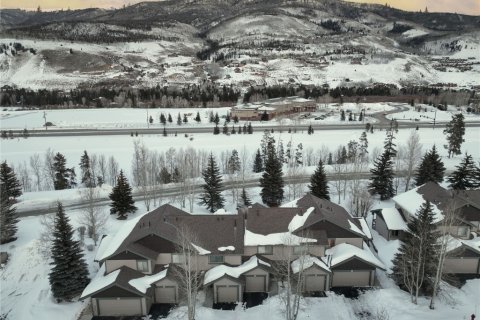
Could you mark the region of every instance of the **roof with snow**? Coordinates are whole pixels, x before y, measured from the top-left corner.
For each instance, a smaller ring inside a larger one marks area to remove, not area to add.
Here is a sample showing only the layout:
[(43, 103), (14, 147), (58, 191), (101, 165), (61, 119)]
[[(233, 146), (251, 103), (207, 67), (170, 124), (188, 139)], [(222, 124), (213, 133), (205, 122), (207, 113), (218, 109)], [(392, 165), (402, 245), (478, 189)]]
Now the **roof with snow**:
[(331, 248), (326, 250), (325, 254), (329, 256), (329, 267), (334, 267), (343, 263), (353, 258), (357, 258), (369, 264), (381, 269), (385, 270), (385, 266), (371, 251), (365, 243), (363, 245), (363, 249), (346, 243), (341, 243)]
[(324, 261), (317, 257), (316, 257), (309, 255), (305, 255), (293, 261), (291, 265), (292, 272), (295, 274), (299, 273), (301, 270), (305, 270), (311, 268), (312, 266), (316, 266), (328, 272), (331, 272), (330, 268), (328, 267)]
[[(186, 228), (195, 232), (198, 243), (192, 243), (200, 255), (224, 253), (226, 249), (230, 253), (239, 254), (243, 253), (244, 227), (244, 221), (243, 216), (235, 214), (219, 215), (192, 215), (170, 205), (166, 204), (137, 218), (127, 221), (121, 229), (113, 236), (108, 245), (97, 254), (98, 261), (102, 261), (124, 252), (130, 252), (147, 258), (156, 259), (160, 249), (164, 252), (175, 252), (175, 245), (178, 241), (178, 232), (182, 229)], [(158, 239), (155, 241), (148, 240), (153, 238)]]
[(442, 221), (444, 217), (442, 211), (448, 204), (451, 198), (450, 192), (433, 182), (429, 182), (399, 195), (398, 195), (393, 198), (394, 202), (410, 215), (416, 216), (421, 206), (427, 201), (432, 205), (435, 223)]
[(204, 285), (207, 285), (225, 276), (228, 276), (237, 279), (245, 273), (255, 269), (259, 267), (264, 269), (271, 270), (271, 265), (266, 258), (257, 256), (253, 256), (248, 260), (239, 266), (235, 266), (220, 265), (213, 268), (209, 270), (205, 273), (204, 281)]
[[(445, 237), (447, 238), (447, 248), (446, 252), (452, 252), (462, 247), (473, 251), (480, 255), (480, 237), (477, 237), (473, 239), (467, 240), (463, 240), (452, 236), (447, 234)], [(443, 241), (441, 240), (445, 238), (440, 238), (439, 241)]]
[(96, 277), (93, 279), (91, 281), (83, 291), (80, 299), (84, 299), (96, 294), (107, 289), (115, 286), (140, 296), (145, 295), (148, 289), (143, 290), (143, 286), (138, 285), (138, 288), (130, 283), (132, 280), (144, 277), (145, 275), (138, 271), (122, 265), (122, 267), (105, 275), (105, 263), (99, 270)]
[(392, 207), (393, 208), (384, 208), (380, 210), (379, 210), (377, 214), (381, 217), (382, 217), (389, 230), (400, 230), (407, 231), (408, 229), (407, 224), (401, 214), (396, 208)]

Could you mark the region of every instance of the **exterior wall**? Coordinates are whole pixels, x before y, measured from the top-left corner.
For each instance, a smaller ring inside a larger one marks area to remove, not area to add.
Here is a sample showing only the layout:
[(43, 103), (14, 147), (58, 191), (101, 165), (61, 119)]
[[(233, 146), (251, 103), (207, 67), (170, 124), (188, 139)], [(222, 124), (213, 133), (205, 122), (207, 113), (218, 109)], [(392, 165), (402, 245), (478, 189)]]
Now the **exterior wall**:
[(347, 243), (351, 245), (355, 246), (359, 248), (363, 248), (363, 239), (361, 238), (335, 238), (335, 245), (337, 245), (343, 243)]
[(166, 264), (170, 264), (172, 259), (171, 253), (161, 253), (157, 256), (156, 263), (157, 264), (163, 265)]
[[(326, 291), (330, 289), (330, 274), (324, 270), (316, 267), (311, 267), (307, 269), (303, 271), (303, 273), (306, 279), (307, 279), (309, 275), (320, 275), (325, 276), (321, 278), (324, 279), (324, 290)], [(306, 285), (305, 283), (304, 291), (306, 291)]]
[[(277, 246), (273, 246), (273, 254), (269, 255), (263, 254), (262, 255), (271, 260), (281, 260), (292, 253), (288, 251), (293, 250), (294, 249), (290, 246), (275, 245)], [(325, 256), (325, 246), (315, 245), (309, 245), (308, 250), (309, 253), (316, 256)], [(257, 254), (257, 246), (244, 246), (244, 256), (251, 256)], [(297, 256), (292, 254), (292, 257), (294, 258)]]
[(240, 265), (242, 262), (241, 255), (225, 255), (224, 258), (224, 263), (232, 265)]
[(379, 234), (385, 238), (385, 239), (390, 240), (389, 233), (389, 231), (386, 224), (384, 220), (377, 215), (375, 225), (375, 229)]
[(105, 263), (105, 269), (107, 274), (122, 267), (122, 266), (126, 266), (131, 268), (135, 270), (137, 270), (137, 264), (136, 260), (106, 260)]
[(479, 274), (480, 270), (479, 271), (480, 258), (473, 257), (457, 258), (449, 258), (447, 257), (444, 262), (444, 273), (465, 274)]
[[(470, 227), (465, 225), (466, 226), (459, 226), (457, 225), (458, 226), (453, 226), (446, 228), (442, 227), (444, 226), (437, 226), (437, 230), (442, 231), (445, 229), (447, 233), (455, 237), (462, 239), (468, 239), (470, 234)], [(460, 236), (458, 235), (459, 229), (461, 227), (466, 227), (467, 229), (467, 233), (466, 231), (465, 236)]]

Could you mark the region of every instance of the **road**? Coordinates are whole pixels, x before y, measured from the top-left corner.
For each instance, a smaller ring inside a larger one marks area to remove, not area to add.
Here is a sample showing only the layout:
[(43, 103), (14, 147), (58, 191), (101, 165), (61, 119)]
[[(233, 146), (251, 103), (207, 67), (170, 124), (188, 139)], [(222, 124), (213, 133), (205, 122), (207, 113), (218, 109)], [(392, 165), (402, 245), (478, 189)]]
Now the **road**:
[[(107, 129), (109, 128), (67, 129), (63, 128), (59, 129), (50, 128), (47, 130), (29, 130), (30, 137), (63, 137), (70, 136), (129, 135), (132, 133), (137, 133), (140, 135), (163, 135), (163, 127), (143, 128), (121, 128)], [(356, 130), (365, 128), (366, 123), (350, 122), (347, 121), (345, 124), (323, 124), (313, 123), (312, 126), (315, 131), (322, 130)], [(178, 134), (213, 133), (214, 125), (198, 127), (182, 126), (166, 127), (167, 135)], [(253, 126), (254, 131), (272, 130), (277, 131), (279, 130), (288, 131), (289, 128), (301, 131), (306, 131), (310, 124), (294, 125), (283, 125), (276, 123), (274, 124), (263, 124), (260, 126)], [(389, 126), (390, 122), (386, 117), (386, 115), (403, 111), (409, 109), (404, 106), (391, 104), (397, 109), (386, 112), (375, 113), (370, 116), (376, 118), (378, 122), (372, 124), (377, 128), (381, 127), (385, 128)], [(420, 128), (433, 128), (435, 125), (428, 123), (399, 123), (399, 128), (414, 128), (418, 126)], [(480, 120), (477, 122), (466, 122), (466, 127), (480, 127)], [(15, 135), (21, 134), (22, 130), (12, 130)], [(446, 123), (436, 123), (436, 127), (443, 127)]]
[[(23, 217), (43, 215), (56, 212), (56, 205), (53, 199), (51, 204), (47, 204), (42, 207), (35, 206), (37, 207), (26, 210), (21, 210), (17, 209), (17, 213), (19, 217)], [(184, 192), (182, 186), (177, 184), (173, 184), (158, 190), (157, 191), (157, 200), (160, 194), (162, 199), (180, 195)], [(339, 174), (327, 174), (328, 181), (333, 181), (347, 179), (347, 180), (360, 179), (367, 179), (371, 176), (370, 172), (365, 172), (357, 173), (355, 177), (353, 177), (351, 172)], [(284, 177), (285, 186), (293, 182), (300, 183), (309, 183), (310, 175), (304, 175), (294, 178), (288, 177)], [(79, 199), (77, 202), (69, 203), (64, 203), (64, 208), (69, 211), (74, 210), (78, 210), (87, 207), (87, 204)], [(243, 187), (248, 188), (259, 187), (259, 179), (251, 179), (246, 181)], [(110, 204), (110, 200), (106, 197), (95, 200), (95, 207), (106, 206)], [(230, 190), (237, 182), (226, 181), (224, 184), (224, 190)], [(135, 201), (139, 202), (143, 201), (143, 195), (139, 192), (135, 192), (133, 195)], [(199, 184), (194, 187), (194, 193), (198, 196), (202, 190), (201, 184)], [(444, 174), (447, 175), (451, 173), (450, 170)], [(154, 197), (150, 196), (151, 200)]]

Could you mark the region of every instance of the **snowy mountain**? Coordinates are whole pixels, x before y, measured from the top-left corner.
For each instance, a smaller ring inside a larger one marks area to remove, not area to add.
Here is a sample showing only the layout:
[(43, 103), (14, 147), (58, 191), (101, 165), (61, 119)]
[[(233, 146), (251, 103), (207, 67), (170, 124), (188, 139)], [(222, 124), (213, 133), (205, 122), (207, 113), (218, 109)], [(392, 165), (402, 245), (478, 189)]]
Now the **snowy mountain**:
[[(208, 0), (196, 1), (176, 1), (146, 2), (119, 9), (91, 9), (48, 12), (30, 12), (19, 10), (0, 10), (1, 32), (0, 73), (6, 84), (34, 88), (52, 87), (69, 88), (92, 82), (102, 85), (137, 85), (198, 83), (207, 78), (223, 84), (245, 87), (252, 85), (296, 84), (337, 86), (347, 84), (366, 85), (378, 82), (394, 84), (398, 86), (435, 84), (470, 88), (479, 85), (480, 55), (480, 17), (446, 13), (407, 12), (380, 5), (369, 5), (327, 0), (307, 2), (291, 1)], [(31, 51), (12, 51), (13, 42), (18, 42)]]

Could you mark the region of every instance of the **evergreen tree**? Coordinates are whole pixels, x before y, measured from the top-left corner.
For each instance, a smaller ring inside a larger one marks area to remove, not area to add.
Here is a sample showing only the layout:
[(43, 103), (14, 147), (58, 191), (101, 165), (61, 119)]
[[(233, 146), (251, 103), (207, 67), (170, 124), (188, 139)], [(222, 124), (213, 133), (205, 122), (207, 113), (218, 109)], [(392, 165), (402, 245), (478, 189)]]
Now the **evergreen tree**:
[(417, 214), (412, 216), (408, 224), (408, 230), (398, 252), (395, 255), (393, 261), (392, 276), (396, 283), (403, 289), (411, 290), (412, 295), (415, 295), (415, 288), (412, 289), (411, 283), (418, 279), (420, 291), (425, 294), (431, 294), (433, 279), (435, 278), (438, 255), (437, 239), (439, 235), (434, 220), (433, 208), (429, 202), (426, 202), (418, 209)]
[(219, 124), (220, 120), (218, 113), (215, 113), (214, 119), (213, 122), (217, 125)]
[(239, 119), (237, 115), (236, 114), (233, 118), (233, 120), (235, 124), (239, 122)]
[(0, 182), (2, 186), (2, 191), (7, 197), (5, 198), (12, 200), (17, 198), (22, 195), (22, 191), (20, 183), (16, 177), (14, 170), (9, 166), (5, 160), (4, 162), (0, 164)]
[(13, 207), (13, 202), (10, 198), (5, 188), (5, 185), (2, 181), (0, 184), (0, 244), (7, 243), (16, 240), (16, 236), (18, 219), (16, 212), (16, 208)]
[(388, 153), (389, 157), (395, 157), (397, 153), (396, 148), (395, 150), (396, 145), (393, 141), (395, 138), (393, 131), (387, 131), (387, 134), (384, 145), (384, 151)]
[(302, 166), (303, 164), (303, 147), (302, 143), (299, 143), (295, 151), (295, 165), (298, 166)]
[(240, 168), (241, 166), (238, 151), (235, 149), (234, 149), (229, 159), (227, 164), (228, 170), (229, 173), (233, 174), (240, 171)]
[(115, 187), (113, 187), (112, 191), (109, 196), (110, 200), (112, 201), (110, 205), (110, 213), (118, 215), (117, 219), (122, 220), (126, 220), (128, 213), (134, 213), (137, 209), (134, 203), (132, 195), (132, 189), (123, 173), (123, 170), (121, 170), (119, 175), (117, 178), (117, 182)]
[(361, 111), (359, 115), (358, 121), (360, 122), (363, 121), (364, 115), (363, 116), (363, 111)]
[(180, 113), (178, 113), (177, 120), (177, 125), (181, 125), (182, 123), (182, 119)]
[(341, 119), (339, 120), (344, 121), (345, 121), (345, 111), (343, 110), (341, 110)]
[(169, 112), (168, 117), (168, 122), (171, 123), (173, 122), (173, 120), (171, 115)]
[(183, 123), (188, 123), (188, 119), (186, 114), (184, 114), (183, 117)]
[(165, 126), (163, 129), (163, 136), (166, 137), (167, 136), (167, 132)]
[(308, 130), (308, 134), (310, 135), (314, 133), (314, 129), (313, 129), (312, 125), (309, 125)]
[(65, 214), (62, 204), (58, 202), (57, 212), (54, 221), (55, 222), (53, 234), (52, 253), (52, 268), (49, 274), (49, 281), (53, 297), (58, 301), (70, 301), (76, 296), (80, 294), (89, 282), (87, 265), (83, 257), (79, 242), (73, 239), (74, 231), (69, 222), (69, 218)]
[(385, 200), (389, 199), (394, 196), (395, 193), (393, 183), (393, 163), (389, 151), (385, 150), (374, 163), (374, 167), (370, 171), (372, 175), (370, 179), (369, 188), (373, 194), (379, 194), (381, 200)]
[(457, 114), (452, 116), (452, 120), (448, 123), (444, 132), (447, 136), (448, 145), (447, 150), (448, 148), (448, 157), (450, 158), (452, 154), (457, 155), (461, 154), (461, 145), (464, 141), (465, 129), (464, 117), (463, 114)]
[(323, 199), (330, 200), (328, 183), (325, 172), (323, 162), (320, 160), (316, 169), (310, 179), (310, 183), (309, 187), (311, 194), (315, 196)]
[(213, 213), (219, 209), (223, 208), (224, 202), (225, 201), (221, 193), (223, 189), (222, 180), (219, 169), (214, 158), (212, 154), (210, 155), (207, 166), (202, 173), (205, 183), (202, 187), (203, 187), (204, 191), (200, 198), (200, 204), (205, 205), (209, 211)]
[(419, 166), (416, 174), (415, 181), (416, 186), (422, 185), (430, 181), (438, 183), (442, 182), (444, 177), (445, 167), (438, 153), (437, 153), (435, 145), (434, 145), (431, 150), (426, 153), (423, 158)]
[(283, 191), (284, 185), (282, 168), (282, 164), (280, 160), (277, 156), (273, 142), (269, 142), (268, 151), (265, 166), (265, 170), (260, 180), (262, 202), (266, 204), (271, 207), (276, 207), (280, 205), (284, 197), (284, 189)]
[(93, 176), (92, 178), (92, 173), (90, 165), (90, 159), (86, 150), (85, 150), (83, 155), (81, 157), (79, 165), (80, 167), (82, 176), (81, 181), (85, 186), (85, 187), (90, 188), (95, 187), (95, 181)]
[(167, 184), (171, 182), (171, 175), (165, 167), (162, 167), (159, 174), (159, 181), (163, 184)]
[(253, 167), (253, 171), (254, 173), (258, 173), (263, 172), (264, 168), (263, 167), (263, 160), (260, 151), (260, 149), (257, 149), (257, 152), (254, 159)]
[(214, 128), (214, 132), (213, 133), (214, 135), (218, 135), (220, 132), (220, 130), (218, 126), (216, 125)]
[(362, 159), (364, 159), (367, 157), (368, 153), (368, 141), (366, 132), (364, 130), (361, 135), (359, 139), (360, 144), (359, 145), (359, 154)]
[(195, 119), (196, 122), (199, 123), (201, 122), (201, 118), (199, 112), (197, 112)]
[(61, 153), (57, 153), (54, 157), (53, 170), (54, 168), (55, 174), (54, 189), (57, 190), (61, 190), (70, 188), (70, 176), (71, 170), (69, 170), (66, 166), (66, 160), (65, 158)]
[(242, 188), (241, 199), (243, 205), (247, 207), (251, 206), (252, 204), (252, 203), (245, 189), (246, 188)]
[(162, 113), (161, 112), (160, 118), (160, 122), (161, 124), (166, 125), (166, 119), (164, 114)]
[(454, 190), (467, 190), (474, 189), (478, 186), (478, 182), (476, 174), (478, 169), (475, 164), (471, 155), (465, 154), (465, 156), (461, 163), (456, 167), (456, 169), (448, 179), (448, 181), (450, 184), (450, 188)]
[(248, 129), (248, 134), (253, 134), (253, 128), (251, 123), (249, 123), (248, 126), (247, 131)]

